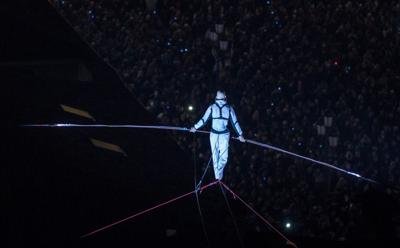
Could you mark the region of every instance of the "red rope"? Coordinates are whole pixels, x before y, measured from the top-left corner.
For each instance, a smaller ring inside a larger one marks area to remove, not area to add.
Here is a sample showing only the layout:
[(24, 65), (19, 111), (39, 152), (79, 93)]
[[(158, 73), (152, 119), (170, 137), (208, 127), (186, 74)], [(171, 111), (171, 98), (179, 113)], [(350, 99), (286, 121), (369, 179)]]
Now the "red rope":
[[(192, 191), (187, 193), (167, 201), (163, 203), (157, 205), (148, 209), (144, 210), (140, 212), (125, 218), (112, 223), (108, 225), (101, 228), (95, 230), (86, 234), (81, 236), (81, 238), (84, 238), (92, 235), (104, 230), (121, 223), (134, 218), (151, 211), (168, 204), (188, 196), (196, 192), (196, 190), (194, 190)], [(219, 181), (214, 181), (202, 187), (201, 187), (200, 191), (201, 191), (217, 183)]]
[(238, 199), (248, 208), (255, 214), (266, 224), (271, 228), (284, 239), (286, 240), (286, 244), (290, 245), (297, 248), (296, 244), (291, 241), (277, 229), (267, 220), (260, 214), (255, 210), (248, 204), (235, 193), (225, 184), (221, 181), (220, 182), (233, 196), (233, 197)]

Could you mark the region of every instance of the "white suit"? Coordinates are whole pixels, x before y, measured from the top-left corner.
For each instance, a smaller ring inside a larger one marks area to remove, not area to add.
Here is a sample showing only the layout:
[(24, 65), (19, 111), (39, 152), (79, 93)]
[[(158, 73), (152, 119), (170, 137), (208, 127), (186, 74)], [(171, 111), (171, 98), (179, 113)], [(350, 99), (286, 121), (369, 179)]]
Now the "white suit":
[(211, 131), (210, 136), (210, 141), (215, 177), (217, 180), (221, 180), (223, 176), (223, 171), (226, 164), (228, 160), (228, 153), (230, 134), (227, 126), (229, 121), (230, 121), (233, 128), (239, 137), (243, 134), (239, 124), (235, 113), (232, 107), (227, 104), (226, 100), (219, 99), (217, 98), (215, 103), (209, 106), (206, 111), (204, 115), (194, 126), (195, 129), (198, 129), (202, 127), (207, 123), (209, 119), (212, 119)]

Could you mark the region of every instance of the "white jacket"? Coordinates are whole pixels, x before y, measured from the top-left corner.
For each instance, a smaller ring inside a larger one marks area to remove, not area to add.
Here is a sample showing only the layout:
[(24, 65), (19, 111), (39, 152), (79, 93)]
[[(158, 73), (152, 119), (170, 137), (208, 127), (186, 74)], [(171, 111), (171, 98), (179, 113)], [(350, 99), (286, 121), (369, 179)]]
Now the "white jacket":
[(211, 132), (217, 134), (228, 133), (229, 131), (227, 126), (229, 121), (230, 121), (233, 128), (238, 136), (241, 136), (243, 132), (242, 131), (233, 108), (226, 103), (226, 101), (216, 101), (218, 102), (209, 106), (206, 111), (202, 118), (193, 126), (197, 129), (203, 127), (207, 123), (209, 119), (212, 119)]

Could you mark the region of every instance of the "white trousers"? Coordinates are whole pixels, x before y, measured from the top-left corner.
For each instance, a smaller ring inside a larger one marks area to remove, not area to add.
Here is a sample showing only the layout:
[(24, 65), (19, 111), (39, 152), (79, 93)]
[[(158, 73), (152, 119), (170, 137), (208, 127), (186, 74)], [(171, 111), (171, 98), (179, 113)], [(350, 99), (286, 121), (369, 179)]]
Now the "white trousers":
[(223, 172), (224, 168), (227, 163), (228, 159), (228, 152), (230, 135), (229, 133), (219, 134), (211, 133), (210, 136), (210, 142), (212, 154), (213, 165), (214, 169), (215, 177), (217, 180), (221, 180), (223, 176)]

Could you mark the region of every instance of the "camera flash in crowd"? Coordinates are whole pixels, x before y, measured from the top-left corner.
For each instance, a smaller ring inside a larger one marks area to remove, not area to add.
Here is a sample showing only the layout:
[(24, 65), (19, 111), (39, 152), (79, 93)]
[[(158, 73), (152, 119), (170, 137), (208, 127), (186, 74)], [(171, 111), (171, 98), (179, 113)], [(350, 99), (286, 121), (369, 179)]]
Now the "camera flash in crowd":
[(193, 109), (194, 109), (192, 105), (189, 105), (188, 108), (189, 111), (193, 111)]

